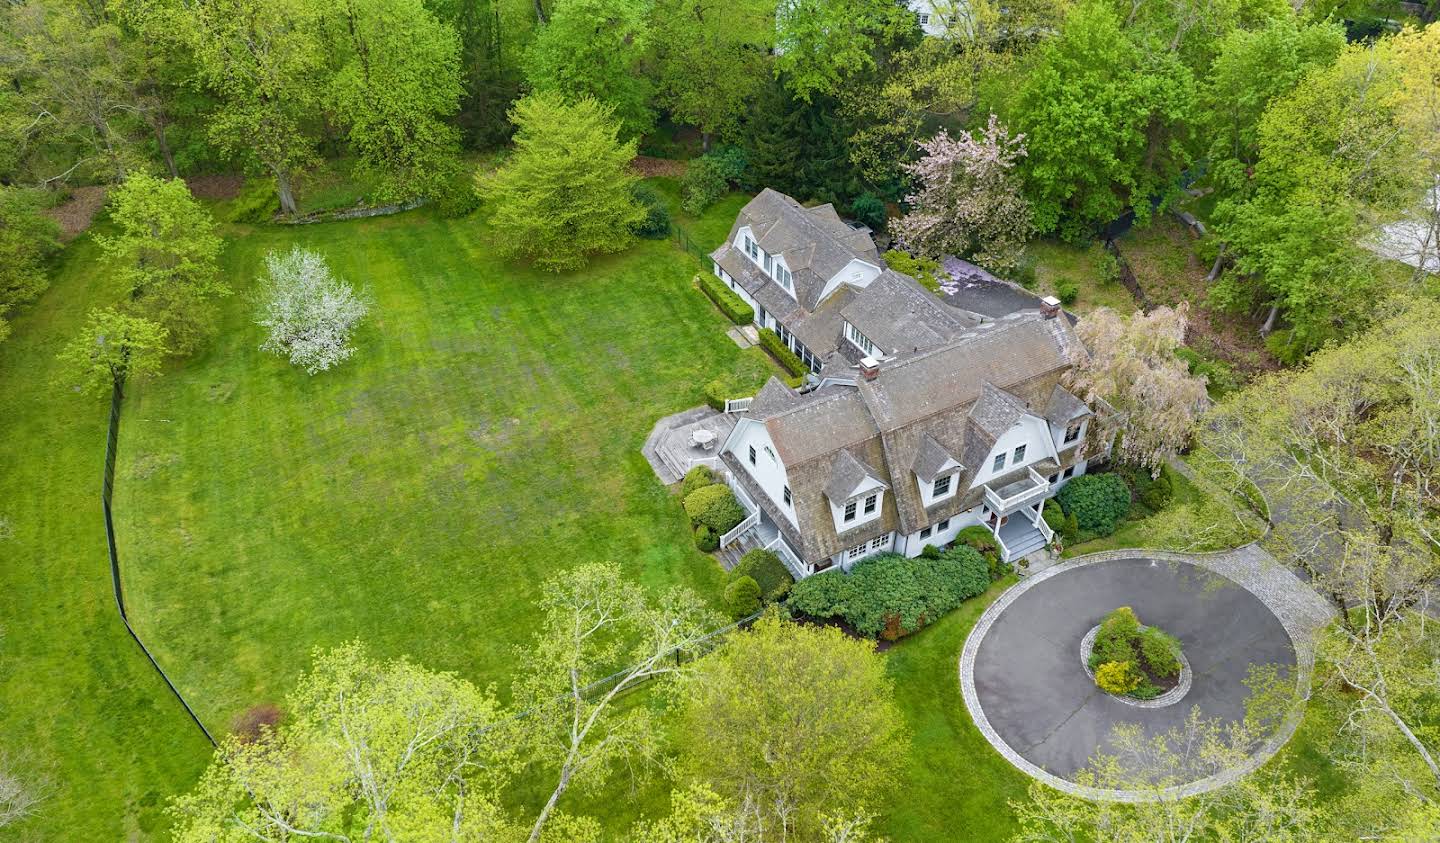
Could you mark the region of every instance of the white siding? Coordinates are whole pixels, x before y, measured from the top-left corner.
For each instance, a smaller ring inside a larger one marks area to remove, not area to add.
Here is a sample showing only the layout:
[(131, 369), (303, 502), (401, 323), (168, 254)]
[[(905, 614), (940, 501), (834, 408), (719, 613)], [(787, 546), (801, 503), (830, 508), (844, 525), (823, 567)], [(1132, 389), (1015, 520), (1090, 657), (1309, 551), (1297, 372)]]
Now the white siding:
[(1079, 434), (1075, 440), (1069, 443), (1063, 442), (1068, 423), (1050, 426), (1052, 438), (1057, 454), (1079, 445), (1084, 439), (1089, 419), (1082, 419)]
[[(910, 557), (917, 557), (926, 545), (942, 546), (953, 541), (960, 530), (980, 523), (980, 506), (951, 517), (947, 527), (944, 531), (933, 530), (930, 536), (921, 538), (920, 531), (901, 537), (897, 545), (897, 552), (901, 552)], [(938, 522), (934, 525), (928, 525), (933, 528), (938, 526)]]
[(852, 259), (849, 263), (827, 281), (817, 301), (822, 302), (842, 284), (848, 284), (859, 289), (865, 288), (881, 274), (881, 267), (859, 259)]
[[(885, 492), (883, 485), (871, 479), (867, 479), (850, 500), (856, 502), (856, 514), (853, 520), (846, 522), (844, 518), (845, 503), (837, 504), (828, 500), (837, 533), (841, 533), (880, 518), (883, 509)], [(874, 511), (867, 515), (864, 510), (865, 500), (872, 494), (877, 496)]]
[[(725, 448), (737, 458), (743, 467), (755, 480), (764, 492), (779, 509), (784, 512), (793, 524), (797, 524), (793, 506), (784, 504), (784, 491), (787, 481), (786, 470), (764, 425), (752, 419), (742, 419), (727, 440)], [(756, 455), (755, 464), (751, 464), (749, 454), (752, 446)]]
[[(1055, 452), (1049, 424), (1042, 419), (1027, 415), (999, 438), (977, 471), (971, 488), (984, 484), (997, 475), (1006, 474), (1015, 470), (1016, 466), (1012, 459), (1015, 448), (1026, 444), (1026, 452), (1019, 465), (1027, 465), (1046, 457), (1055, 457)], [(997, 473), (994, 469), (994, 458), (1003, 453), (1006, 457), (1004, 465)]]
[(956, 473), (959, 466), (954, 466), (943, 470), (935, 479), (947, 475), (951, 477), (949, 493), (938, 497), (933, 497), (934, 485), (934, 480), (927, 482), (922, 481), (917, 475), (911, 474), (915, 481), (919, 490), (923, 507), (928, 508), (934, 503), (952, 498), (959, 493), (959, 478)]

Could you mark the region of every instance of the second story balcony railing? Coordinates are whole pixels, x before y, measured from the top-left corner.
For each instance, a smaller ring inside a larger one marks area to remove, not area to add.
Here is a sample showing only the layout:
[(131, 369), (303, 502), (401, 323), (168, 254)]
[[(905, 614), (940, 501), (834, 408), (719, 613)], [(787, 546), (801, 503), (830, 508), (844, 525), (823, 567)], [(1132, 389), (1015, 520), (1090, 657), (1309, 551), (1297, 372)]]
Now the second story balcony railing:
[(1027, 476), (996, 489), (987, 484), (984, 495), (986, 504), (992, 511), (1003, 515), (1042, 499), (1048, 494), (1050, 483), (1032, 468), (1027, 471)]

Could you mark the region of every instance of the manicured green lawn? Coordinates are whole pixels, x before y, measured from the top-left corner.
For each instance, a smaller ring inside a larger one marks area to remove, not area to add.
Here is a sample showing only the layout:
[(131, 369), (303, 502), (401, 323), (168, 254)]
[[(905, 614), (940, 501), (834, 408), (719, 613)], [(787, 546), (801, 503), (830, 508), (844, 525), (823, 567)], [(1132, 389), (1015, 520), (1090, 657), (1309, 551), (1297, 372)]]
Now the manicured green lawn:
[(1135, 309), (1134, 301), (1127, 289), (1117, 281), (1105, 280), (1100, 269), (1105, 249), (1098, 242), (1083, 246), (1077, 246), (1055, 239), (1031, 241), (1026, 247), (1027, 258), (1034, 261), (1036, 278), (1035, 291), (1041, 295), (1057, 295), (1057, 286), (1063, 283), (1073, 284), (1079, 294), (1069, 309), (1082, 314), (1103, 306), (1128, 314)]
[(14, 534), (0, 540), (0, 753), (8, 757), (23, 780), (44, 785), (46, 796), (36, 817), (0, 836), (7, 840), (106, 841), (147, 839), (164, 826), (164, 800), (195, 778), (208, 758), (209, 748), (124, 631), (117, 617), (111, 589), (99, 494), (108, 400), (80, 397), (52, 387), (56, 352), (77, 330), (89, 305), (113, 297), (95, 263), (97, 250), (88, 235), (68, 246), (47, 294), (15, 318), (13, 335), (0, 345), (0, 514)]
[[(550, 276), (494, 259), (482, 223), (413, 213), (379, 220), (314, 226), (229, 229), (224, 271), (237, 294), (221, 304), (221, 333), (207, 351), (128, 391), (117, 469), (117, 530), (132, 618), (212, 730), (220, 732), (247, 706), (281, 698), (317, 648), (360, 637), (383, 655), (402, 654), (506, 691), (515, 649), (531, 638), (533, 602), (543, 579), (588, 560), (614, 560), (647, 586), (685, 585), (718, 597), (719, 566), (693, 549), (682, 510), (656, 480), (638, 450), (657, 417), (701, 403), (701, 385), (724, 370), (761, 382), (767, 371), (762, 356), (739, 351), (723, 334), (726, 322), (688, 281), (700, 266), (665, 241), (646, 242), (570, 276)], [(15, 534), (0, 543), (0, 748), (53, 788), (32, 828), (39, 839), (97, 840), (144, 839), (164, 828), (164, 800), (193, 783), (209, 750), (122, 630), (113, 609), (98, 496), (107, 403), (51, 389), (54, 353), (75, 332), (86, 308), (111, 302), (93, 245), (84, 237), (69, 248), (55, 283), (0, 350), (0, 512)], [(339, 370), (312, 378), (258, 349), (261, 338), (247, 295), (265, 252), (294, 244), (322, 250), (341, 274), (368, 289), (376, 304), (355, 358)]]
[(1008, 800), (1024, 800), (1030, 780), (996, 753), (971, 720), (961, 694), (958, 675), (959, 658), (966, 638), (981, 614), (1016, 579), (1010, 576), (921, 632), (903, 639), (886, 653), (889, 673), (896, 682), (897, 698), (913, 736), (909, 758), (895, 796), (878, 825), (878, 832), (896, 841), (954, 840), (1003, 841), (1017, 829)]
[[(585, 561), (614, 560), (639, 581), (656, 588), (679, 583), (718, 596), (720, 567), (692, 548), (684, 515), (638, 452), (656, 418), (701, 403), (701, 385), (722, 371), (738, 369), (761, 383), (763, 366), (724, 337), (724, 320), (688, 282), (696, 265), (665, 241), (649, 242), (559, 278), (495, 259), (481, 223), (411, 214), (376, 221), (236, 231), (224, 260), (237, 295), (227, 302), (221, 335), (206, 354), (130, 393), (122, 433), (116, 525), (134, 617), (208, 724), (221, 729), (248, 706), (279, 699), (309, 661), (311, 649), (360, 638), (385, 655), (407, 654), (426, 664), (506, 689), (516, 648), (529, 642), (541, 581)], [(321, 251), (340, 275), (369, 289), (375, 306), (354, 358), (336, 371), (312, 377), (257, 349), (262, 337), (245, 296), (266, 252), (295, 244)]]

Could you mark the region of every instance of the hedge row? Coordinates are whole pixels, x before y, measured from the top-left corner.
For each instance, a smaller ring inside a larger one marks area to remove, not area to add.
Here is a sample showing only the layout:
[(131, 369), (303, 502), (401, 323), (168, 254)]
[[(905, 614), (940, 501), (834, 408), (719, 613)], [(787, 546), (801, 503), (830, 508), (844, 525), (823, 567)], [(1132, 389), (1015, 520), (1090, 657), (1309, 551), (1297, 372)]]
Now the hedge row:
[(810, 372), (810, 368), (792, 351), (786, 346), (775, 331), (765, 328), (758, 331), (761, 346), (765, 348), (791, 376), (803, 376)]
[(696, 280), (702, 290), (728, 318), (739, 325), (748, 325), (754, 321), (754, 310), (746, 303), (717, 276), (710, 274), (697, 274)]
[(990, 583), (989, 568), (985, 559), (971, 547), (951, 547), (936, 558), (910, 558), (897, 554), (882, 554), (860, 561), (848, 574), (837, 570), (811, 576), (796, 583), (787, 604), (794, 611), (817, 619), (840, 618), (864, 635), (892, 640), (917, 631), (957, 607), (965, 600), (984, 592)]

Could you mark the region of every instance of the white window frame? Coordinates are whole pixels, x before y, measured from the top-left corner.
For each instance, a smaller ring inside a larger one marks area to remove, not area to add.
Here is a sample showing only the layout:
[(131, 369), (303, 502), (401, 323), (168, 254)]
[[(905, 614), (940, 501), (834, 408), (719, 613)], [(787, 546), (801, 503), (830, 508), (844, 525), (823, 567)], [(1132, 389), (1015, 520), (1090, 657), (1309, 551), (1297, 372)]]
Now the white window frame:
[(888, 536), (880, 536), (873, 539), (870, 543), (870, 550), (873, 552), (881, 550), (887, 542)]
[(845, 334), (848, 341), (857, 348), (869, 356), (877, 357), (876, 348), (873, 343), (866, 337), (851, 323), (845, 322)]
[(950, 525), (950, 519), (948, 518), (939, 522), (936, 526), (937, 532), (942, 532), (948, 529)]
[[(953, 479), (953, 475), (949, 474), (945, 474), (935, 478), (932, 484), (931, 498), (936, 500), (947, 497), (950, 495), (954, 488)], [(944, 480), (944, 490), (940, 489), (940, 484)]]
[(919, 533), (919, 538), (923, 539), (930, 538), (933, 533), (933, 527), (929, 526), (925, 526)]
[(1002, 453), (995, 456), (992, 462), (992, 473), (997, 473), (1005, 467), (1007, 453)]
[(842, 517), (844, 523), (850, 523), (856, 520), (859, 510), (859, 501), (857, 499), (846, 502), (844, 507)]
[(877, 492), (869, 495), (864, 499), (863, 513), (868, 516), (874, 514), (878, 509), (880, 494)]
[(867, 543), (863, 542), (847, 550), (847, 559), (852, 560), (864, 555), (867, 547)]
[(1084, 419), (1079, 419), (1068, 424), (1063, 437), (1062, 444), (1068, 445), (1078, 440), (1084, 427)]
[(1014, 449), (1013, 456), (1011, 460), (1011, 465), (1019, 465), (1024, 459), (1029, 446), (1026, 444), (1020, 444)]

